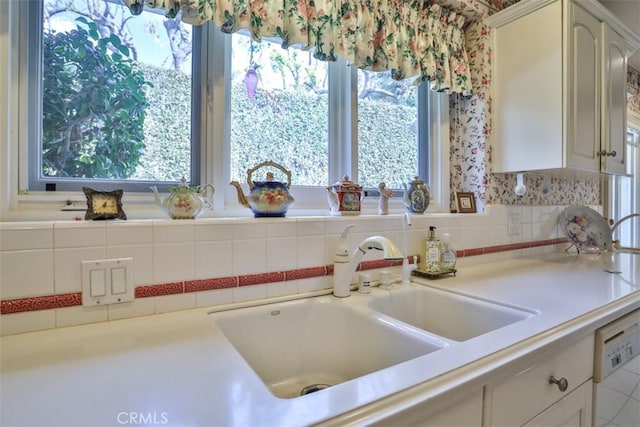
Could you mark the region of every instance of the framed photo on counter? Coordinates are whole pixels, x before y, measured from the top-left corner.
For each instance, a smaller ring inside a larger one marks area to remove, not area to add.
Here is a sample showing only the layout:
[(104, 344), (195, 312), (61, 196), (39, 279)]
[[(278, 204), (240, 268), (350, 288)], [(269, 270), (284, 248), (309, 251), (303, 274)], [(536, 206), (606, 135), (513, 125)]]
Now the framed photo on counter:
[(459, 213), (476, 213), (475, 193), (471, 192), (456, 192), (456, 197), (457, 209)]

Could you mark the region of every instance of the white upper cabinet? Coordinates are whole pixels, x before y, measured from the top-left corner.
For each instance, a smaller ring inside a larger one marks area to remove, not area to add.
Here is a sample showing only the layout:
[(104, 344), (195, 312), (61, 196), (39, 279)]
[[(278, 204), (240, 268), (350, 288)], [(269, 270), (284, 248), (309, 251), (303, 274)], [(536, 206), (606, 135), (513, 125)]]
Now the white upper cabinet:
[(624, 38), (607, 25), (603, 23), (603, 56), (604, 62), (602, 96), (603, 100), (602, 121), (602, 149), (601, 154), (604, 161), (604, 168), (606, 172), (618, 174), (626, 174), (625, 164), (626, 118), (626, 101), (627, 97), (626, 72), (626, 51)]
[(625, 174), (624, 146), (626, 134), (626, 58), (640, 46), (640, 38), (625, 27), (606, 9), (594, 0), (524, 0), (488, 18), (489, 25), (493, 27), (493, 53), (492, 101), (493, 121), (491, 143), (493, 147), (493, 172), (547, 171), (572, 170)]

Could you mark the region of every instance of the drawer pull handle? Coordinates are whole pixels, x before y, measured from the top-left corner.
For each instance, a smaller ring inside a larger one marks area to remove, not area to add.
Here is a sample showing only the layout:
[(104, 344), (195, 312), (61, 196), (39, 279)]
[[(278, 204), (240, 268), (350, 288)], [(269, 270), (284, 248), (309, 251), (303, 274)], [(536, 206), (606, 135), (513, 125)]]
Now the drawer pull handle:
[(568, 380), (565, 378), (557, 379), (553, 376), (552, 375), (549, 379), (549, 384), (556, 384), (561, 392), (565, 392), (568, 388)]

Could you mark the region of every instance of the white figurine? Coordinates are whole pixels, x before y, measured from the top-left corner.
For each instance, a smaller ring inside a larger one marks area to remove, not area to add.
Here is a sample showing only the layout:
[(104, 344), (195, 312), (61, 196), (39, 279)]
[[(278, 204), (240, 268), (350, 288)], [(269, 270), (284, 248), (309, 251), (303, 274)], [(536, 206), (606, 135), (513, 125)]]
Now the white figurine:
[(378, 215), (388, 215), (388, 200), (394, 193), (390, 190), (386, 189), (386, 185), (383, 181), (379, 185), (379, 189), (380, 195), (378, 199)]

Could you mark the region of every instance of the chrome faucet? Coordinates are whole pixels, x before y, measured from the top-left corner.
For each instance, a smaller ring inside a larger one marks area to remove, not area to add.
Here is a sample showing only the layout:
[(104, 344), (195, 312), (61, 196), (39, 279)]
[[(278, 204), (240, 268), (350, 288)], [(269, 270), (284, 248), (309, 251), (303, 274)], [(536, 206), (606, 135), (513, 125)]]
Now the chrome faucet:
[(402, 254), (395, 244), (385, 237), (381, 236), (372, 236), (365, 239), (361, 242), (355, 250), (352, 255), (349, 255), (349, 248), (347, 238), (349, 230), (355, 225), (347, 225), (344, 230), (339, 240), (338, 245), (334, 259), (334, 279), (333, 294), (337, 297), (346, 297), (350, 296), (350, 285), (358, 265), (366, 252), (373, 249), (382, 251), (384, 259), (391, 260), (399, 260), (403, 258)]
[(618, 226), (625, 221), (634, 217), (640, 217), (640, 213), (633, 213), (622, 218), (613, 225), (611, 232), (613, 243), (613, 248), (618, 252), (626, 252), (631, 253), (640, 254), (640, 248), (626, 247), (620, 245), (620, 239), (613, 239), (613, 236)]

